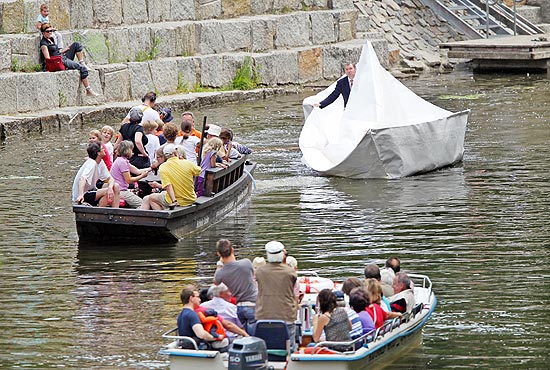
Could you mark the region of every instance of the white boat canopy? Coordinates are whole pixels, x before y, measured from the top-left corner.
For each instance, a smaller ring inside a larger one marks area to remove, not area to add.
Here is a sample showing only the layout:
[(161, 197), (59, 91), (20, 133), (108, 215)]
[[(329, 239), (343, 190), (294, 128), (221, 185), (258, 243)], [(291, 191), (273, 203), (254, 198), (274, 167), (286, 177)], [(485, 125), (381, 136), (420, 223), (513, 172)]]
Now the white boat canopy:
[(438, 107), (422, 99), (396, 79), (380, 65), (371, 43), (367, 41), (363, 48), (346, 109), (341, 96), (332, 104), (322, 109), (312, 106), (322, 100), (332, 92), (336, 83), (314, 96), (304, 99), (303, 104), (306, 120), (299, 138), (299, 143), (303, 156), (303, 160), (309, 167), (326, 175), (356, 178), (397, 178), (428, 171), (452, 164), (462, 159), (464, 140), (468, 111), (453, 113)]

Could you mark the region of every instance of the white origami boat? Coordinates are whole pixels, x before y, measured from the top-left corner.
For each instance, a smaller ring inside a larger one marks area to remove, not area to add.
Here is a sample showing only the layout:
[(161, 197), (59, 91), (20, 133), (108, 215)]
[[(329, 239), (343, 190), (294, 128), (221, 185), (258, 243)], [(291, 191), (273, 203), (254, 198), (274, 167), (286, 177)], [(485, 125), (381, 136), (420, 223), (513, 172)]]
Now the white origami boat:
[(316, 95), (306, 98), (303, 103), (306, 120), (300, 135), (299, 142), (305, 164), (324, 175), (363, 179), (368, 178), (399, 178), (430, 171), (451, 165), (462, 160), (464, 151), (464, 140), (469, 110), (453, 113), (433, 105), (415, 94), (395, 78), (381, 66), (371, 44), (367, 41), (363, 48), (347, 107), (344, 109), (343, 100), (341, 96), (333, 103), (323, 109), (313, 108), (313, 104), (321, 101), (333, 91), (335, 83)]

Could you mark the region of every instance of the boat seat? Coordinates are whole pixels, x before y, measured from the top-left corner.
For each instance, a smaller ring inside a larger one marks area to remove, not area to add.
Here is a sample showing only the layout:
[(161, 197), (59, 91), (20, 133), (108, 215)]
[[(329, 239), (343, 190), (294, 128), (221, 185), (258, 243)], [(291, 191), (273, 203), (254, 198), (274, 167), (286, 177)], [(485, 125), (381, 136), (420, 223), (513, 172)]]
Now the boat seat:
[(424, 306), (424, 304), (423, 303), (419, 303), (412, 309), (411, 313), (411, 317), (413, 317), (413, 318), (419, 313), (423, 310)]
[(255, 325), (253, 336), (263, 339), (265, 341), (268, 355), (268, 361), (286, 361), (290, 351), (290, 342), (289, 335), (286, 323), (281, 320), (258, 320)]

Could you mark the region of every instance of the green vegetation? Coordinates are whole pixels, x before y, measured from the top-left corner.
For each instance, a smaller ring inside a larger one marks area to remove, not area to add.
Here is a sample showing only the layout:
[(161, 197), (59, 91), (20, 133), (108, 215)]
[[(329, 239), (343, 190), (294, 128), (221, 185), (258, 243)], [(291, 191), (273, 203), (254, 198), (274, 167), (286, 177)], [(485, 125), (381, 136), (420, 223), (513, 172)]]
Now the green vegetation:
[(292, 10), (288, 5), (284, 5), (286, 6), (283, 6), (280, 12), (283, 14), (286, 14), (292, 12)]
[(59, 103), (60, 107), (66, 105), (68, 100), (67, 101), (67, 97), (63, 91), (59, 91), (58, 93), (59, 99)]
[(143, 62), (145, 61), (157, 59), (160, 52), (159, 48), (160, 42), (160, 38), (154, 36), (153, 40), (153, 44), (150, 50), (148, 51), (141, 51), (141, 50), (136, 54), (135, 59), (136, 62)]
[(301, 7), (302, 11), (307, 11), (311, 10), (311, 7), (307, 5), (303, 0), (301, 3)]
[(259, 83), (259, 76), (258, 71), (254, 65), (253, 65), (250, 57), (245, 57), (244, 61), (242, 65), (237, 72), (232, 82), (232, 88), (240, 90), (248, 90), (253, 89), (258, 87)]
[(16, 72), (39, 72), (43, 70), (42, 65), (37, 63), (29, 62), (28, 62), (24, 64), (20, 64), (17, 58), (13, 57), (11, 63), (11, 71)]

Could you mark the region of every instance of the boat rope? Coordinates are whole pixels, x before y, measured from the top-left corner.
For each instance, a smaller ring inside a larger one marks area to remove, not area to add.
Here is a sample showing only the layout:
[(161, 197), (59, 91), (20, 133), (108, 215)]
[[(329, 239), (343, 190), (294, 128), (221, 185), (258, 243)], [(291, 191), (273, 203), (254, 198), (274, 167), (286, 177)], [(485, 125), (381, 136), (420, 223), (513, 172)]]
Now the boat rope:
[(246, 173), (251, 178), (253, 186), (253, 190), (256, 190), (256, 182), (253, 176), (250, 172), (245, 169), (243, 169), (244, 173)]

